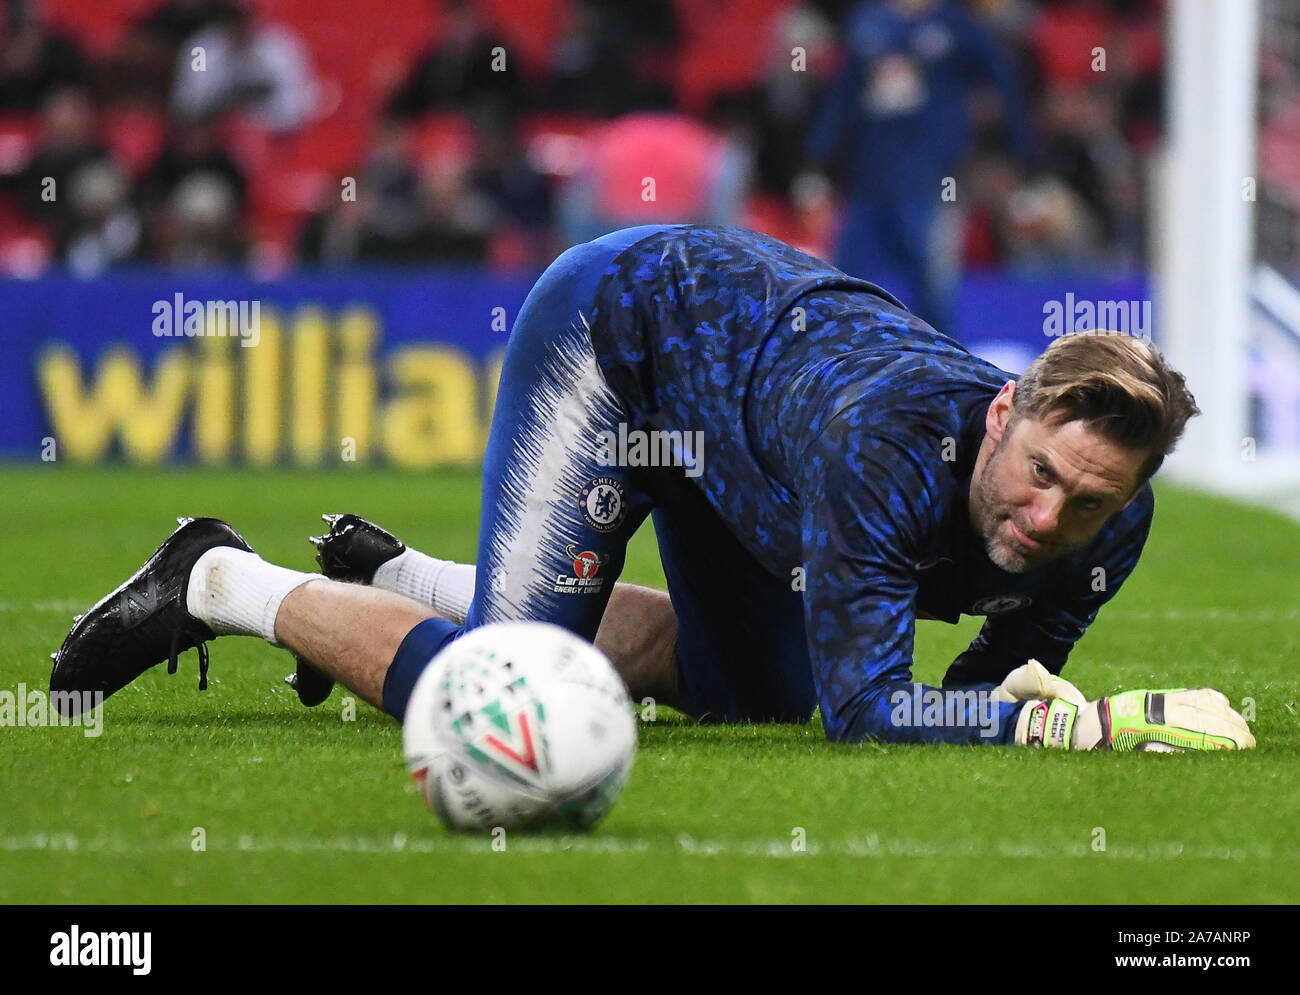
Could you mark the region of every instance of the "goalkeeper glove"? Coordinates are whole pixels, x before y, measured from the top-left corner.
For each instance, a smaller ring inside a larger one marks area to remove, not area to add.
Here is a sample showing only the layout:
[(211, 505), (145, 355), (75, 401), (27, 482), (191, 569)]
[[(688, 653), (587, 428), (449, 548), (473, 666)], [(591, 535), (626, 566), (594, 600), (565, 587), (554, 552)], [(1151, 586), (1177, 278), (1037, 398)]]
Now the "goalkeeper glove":
[(1080, 708), (1086, 705), (1086, 698), (1072, 683), (1052, 674), (1038, 660), (1030, 659), (1026, 664), (1011, 671), (1004, 680), (991, 694), (991, 700), (1001, 702), (1014, 702), (1035, 699), (1064, 699)]
[(1257, 745), (1244, 719), (1233, 709), (1224, 695), (1213, 689), (1131, 690), (1079, 705), (1062, 696), (1027, 699), (1018, 716), (1015, 744), (1081, 750), (1101, 749), (1122, 752), (1251, 749)]

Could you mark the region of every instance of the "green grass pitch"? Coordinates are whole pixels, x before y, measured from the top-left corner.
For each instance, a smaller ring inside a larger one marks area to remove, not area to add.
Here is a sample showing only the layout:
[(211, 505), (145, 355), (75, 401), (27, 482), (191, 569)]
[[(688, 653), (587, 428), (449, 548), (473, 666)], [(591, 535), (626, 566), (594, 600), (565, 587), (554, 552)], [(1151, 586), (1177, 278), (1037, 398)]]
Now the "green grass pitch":
[[(196, 657), (186, 653), (174, 678), (160, 666), (105, 703), (102, 736), (86, 737), (80, 728), (0, 728), (0, 890), (7, 902), (105, 903), (414, 902), (745, 902), (1274, 903), (1300, 900), (1300, 527), (1274, 515), (1159, 485), (1153, 535), (1137, 572), (1075, 651), (1066, 673), (1091, 697), (1125, 687), (1217, 686), (1239, 707), (1252, 698), (1258, 751), (1227, 755), (1076, 755), (1004, 748), (844, 746), (826, 743), (818, 725), (703, 727), (671, 715), (642, 726), (634, 773), (622, 799), (595, 832), (580, 836), (508, 836), (503, 852), (486, 836), (456, 836), (437, 826), (404, 776), (398, 724), (361, 703), (346, 722), (341, 688), (319, 709), (304, 710), (281, 678), (292, 669), (290, 655), (252, 639), (226, 638), (212, 645), (211, 689), (198, 694)], [(182, 514), (226, 517), (265, 557), (291, 567), (315, 569), (305, 536), (320, 529), (320, 512), (354, 511), (375, 519), (417, 547), (446, 558), (472, 559), (478, 526), (476, 473), (95, 470), (50, 466), (0, 469), (0, 690), (48, 686), (49, 661), (72, 617), (135, 570)], [(918, 624), (917, 677), (934, 683), (978, 628), (973, 618), (957, 626)], [(663, 582), (649, 529), (638, 535), (623, 579), (654, 585)]]

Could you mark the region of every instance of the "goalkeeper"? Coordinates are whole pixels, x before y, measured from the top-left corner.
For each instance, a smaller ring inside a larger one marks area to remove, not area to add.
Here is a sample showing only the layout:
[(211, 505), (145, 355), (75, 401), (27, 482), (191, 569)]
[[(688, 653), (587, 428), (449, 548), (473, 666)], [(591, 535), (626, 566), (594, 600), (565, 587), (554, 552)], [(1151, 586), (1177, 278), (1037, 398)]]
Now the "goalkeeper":
[[(1020, 744), (1080, 749), (1231, 749), (1255, 745), (1246, 725), (1216, 690), (1138, 690), (1090, 702), (1059, 675), (1073, 646), (1136, 566), (1154, 515), (1150, 479), (1198, 409), (1182, 379), (1149, 344), (1123, 336), (1077, 336), (1055, 340), (1018, 381), (914, 317), (892, 295), (765, 236), (740, 229), (679, 225), (624, 230), (569, 250), (538, 279), (512, 329), (486, 458), (478, 561), (474, 567), (426, 557), (356, 516), (332, 516), (330, 534), (317, 540), (327, 579), (267, 564), (226, 524), (205, 518), (185, 523), (133, 577), (77, 621), (55, 658), (51, 689), (114, 692), (155, 664), (198, 645), (202, 686), (207, 664), (205, 641), (223, 634), (257, 635), (300, 656), (297, 687), (305, 703), (320, 700), (335, 680), (400, 719), (419, 675), (438, 651), (468, 628), (506, 619), (550, 620), (596, 642), (612, 659), (632, 691), (713, 721), (806, 721), (818, 706), (829, 739)], [(911, 681), (913, 635), (918, 618), (956, 622), (963, 613), (987, 618), (977, 639), (950, 666), (941, 689)], [(617, 583), (628, 541), (647, 515), (653, 515), (668, 593)]]

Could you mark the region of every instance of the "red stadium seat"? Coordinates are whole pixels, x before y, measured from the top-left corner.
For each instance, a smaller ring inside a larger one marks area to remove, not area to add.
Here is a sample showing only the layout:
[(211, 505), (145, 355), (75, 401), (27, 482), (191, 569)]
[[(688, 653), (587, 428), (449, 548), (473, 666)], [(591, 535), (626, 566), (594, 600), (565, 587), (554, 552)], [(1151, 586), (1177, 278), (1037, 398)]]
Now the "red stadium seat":
[(31, 158), (36, 149), (39, 138), (40, 128), (39, 121), (34, 115), (7, 113), (0, 116), (0, 176), (13, 174), (20, 171)]
[(415, 159), (422, 163), (452, 163), (466, 165), (474, 160), (479, 140), (476, 130), (465, 115), (453, 111), (425, 114), (413, 121), (411, 127), (411, 143)]
[(1099, 4), (1072, 3), (1040, 10), (1030, 32), (1030, 39), (1040, 71), (1047, 83), (1084, 83), (1096, 81), (1092, 66), (1094, 48), (1107, 46), (1112, 33), (1113, 19)]
[(137, 179), (144, 174), (162, 149), (166, 135), (166, 123), (162, 114), (144, 109), (124, 108), (107, 109), (100, 118), (100, 136), (110, 153), (132, 178)]
[(20, 220), (6, 224), (0, 232), (0, 275), (28, 278), (39, 274), (46, 269), (52, 259), (54, 248), (53, 240), (46, 228), (29, 221)]
[(680, 107), (693, 114), (705, 114), (712, 99), (720, 93), (749, 89), (760, 77), (771, 43), (775, 16), (788, 4), (783, 0), (725, 0), (718, 2), (695, 0), (676, 0), (677, 19), (684, 35), (677, 66), (672, 75)]
[(518, 51), (522, 58), (524, 72), (536, 75), (545, 66), (568, 20), (568, 10), (572, 0), (532, 0), (522, 3), (517, 0), (477, 0), (476, 5), (482, 18), (504, 38), (509, 52)]
[(93, 55), (102, 55), (116, 45), (129, 24), (163, 5), (166, 0), (44, 0), (37, 8), (41, 14), (43, 22), (52, 28), (75, 39)]

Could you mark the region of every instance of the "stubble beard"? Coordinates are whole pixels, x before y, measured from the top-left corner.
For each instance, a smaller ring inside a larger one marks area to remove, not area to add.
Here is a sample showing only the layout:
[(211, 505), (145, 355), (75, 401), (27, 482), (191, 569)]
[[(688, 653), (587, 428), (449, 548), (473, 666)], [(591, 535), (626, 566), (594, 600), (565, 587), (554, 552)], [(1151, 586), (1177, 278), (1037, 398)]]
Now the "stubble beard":
[(1023, 574), (1035, 568), (1039, 564), (1017, 549), (1009, 539), (1005, 539), (1001, 530), (1005, 521), (1012, 520), (1012, 511), (1000, 508), (993, 499), (987, 482), (988, 476), (998, 455), (998, 448), (995, 448), (978, 477), (974, 482), (971, 507), (973, 523), (984, 545), (986, 555), (1000, 569), (1011, 574)]

